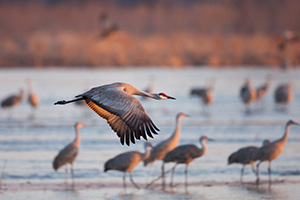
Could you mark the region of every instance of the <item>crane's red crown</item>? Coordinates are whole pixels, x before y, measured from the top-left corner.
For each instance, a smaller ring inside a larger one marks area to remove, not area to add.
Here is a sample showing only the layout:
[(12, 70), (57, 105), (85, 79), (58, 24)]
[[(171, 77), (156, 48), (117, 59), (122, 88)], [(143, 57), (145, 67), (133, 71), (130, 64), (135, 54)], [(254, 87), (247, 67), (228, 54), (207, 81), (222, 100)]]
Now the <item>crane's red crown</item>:
[(160, 96), (164, 96), (166, 97), (168, 96), (164, 93), (159, 93)]

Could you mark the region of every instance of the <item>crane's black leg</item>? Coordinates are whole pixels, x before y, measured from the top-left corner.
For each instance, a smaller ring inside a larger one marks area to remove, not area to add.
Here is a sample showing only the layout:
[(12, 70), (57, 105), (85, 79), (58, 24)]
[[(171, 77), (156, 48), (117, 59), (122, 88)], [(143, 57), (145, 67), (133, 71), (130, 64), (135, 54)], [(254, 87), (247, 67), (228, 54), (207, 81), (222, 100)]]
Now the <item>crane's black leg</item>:
[(256, 177), (257, 177), (256, 181), (256, 185), (259, 185), (259, 166), (261, 163), (261, 161), (257, 164), (256, 169), (257, 167), (256, 172)]
[(71, 164), (71, 170), (72, 180), (72, 184), (73, 186), (75, 182), (74, 181), (74, 175), (73, 164)]
[(130, 172), (130, 179), (133, 185), (138, 189), (140, 189), (140, 188), (133, 180), (132, 176), (132, 172)]
[(251, 164), (253, 173), (256, 174), (256, 172), (253, 164)]
[(164, 166), (164, 161), (161, 168), (162, 185), (163, 191), (165, 188), (165, 179)]
[(271, 179), (271, 162), (269, 162), (268, 170), (269, 178), (269, 184), (270, 186), (272, 182)]
[(124, 172), (123, 179), (123, 186), (126, 191), (126, 179), (125, 181), (126, 177), (126, 172)]
[(187, 188), (188, 184), (188, 166), (186, 163), (185, 172), (185, 188)]
[(243, 182), (243, 177), (245, 165), (244, 164), (241, 170), (240, 181), (242, 184)]
[(68, 184), (68, 168), (66, 164), (65, 171), (65, 183)]
[(175, 169), (177, 165), (177, 163), (173, 166), (172, 170), (171, 177), (170, 187), (173, 187), (173, 180)]

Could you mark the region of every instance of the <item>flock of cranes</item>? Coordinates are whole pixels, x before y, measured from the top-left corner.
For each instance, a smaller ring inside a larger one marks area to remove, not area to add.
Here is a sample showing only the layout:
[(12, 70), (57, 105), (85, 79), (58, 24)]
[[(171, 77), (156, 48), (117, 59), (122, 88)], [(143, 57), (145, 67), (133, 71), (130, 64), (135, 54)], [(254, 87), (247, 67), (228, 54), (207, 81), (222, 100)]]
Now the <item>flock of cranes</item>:
[[(142, 91), (127, 83), (116, 82), (114, 83), (92, 88), (86, 92), (78, 95), (74, 99), (66, 101), (64, 100), (58, 101), (54, 104), (62, 105), (74, 102), (83, 101), (97, 114), (101, 117), (105, 119), (111, 128), (117, 135), (120, 139), (120, 143), (129, 145), (142, 138), (146, 140), (150, 137), (153, 138), (153, 134), (157, 134), (158, 128), (153, 122), (138, 99), (133, 96), (134, 95), (151, 98), (158, 100), (176, 99), (173, 97), (169, 96), (164, 93), (151, 93)], [(187, 188), (188, 165), (195, 159), (205, 155), (207, 150), (205, 142), (213, 140), (205, 136), (200, 137), (201, 149), (193, 144), (189, 144), (178, 146), (180, 139), (181, 126), (180, 119), (189, 116), (182, 112), (177, 114), (174, 133), (167, 139), (153, 146), (150, 142), (145, 142), (145, 153), (134, 151), (122, 153), (107, 161), (104, 166), (104, 172), (111, 170), (116, 170), (124, 173), (123, 180), (124, 189), (126, 186), (126, 173), (129, 172), (131, 181), (135, 187), (140, 188), (140, 186), (133, 181), (132, 175), (132, 171), (138, 163), (143, 161), (145, 167), (157, 160), (162, 160), (161, 175), (163, 188), (165, 185), (165, 164), (171, 162), (176, 163), (172, 169), (170, 186), (173, 186), (173, 178), (175, 169), (178, 164), (185, 164), (185, 185)], [(255, 183), (259, 184), (259, 167), (262, 162), (269, 161), (269, 182), (271, 185), (271, 162), (278, 157), (281, 153), (287, 140), (290, 125), (300, 125), (290, 119), (286, 125), (286, 129), (283, 137), (272, 142), (266, 139), (261, 147), (251, 146), (242, 148), (232, 154), (228, 158), (228, 164), (239, 163), (243, 165), (241, 172), (241, 183), (245, 165), (250, 164), (257, 178)], [(69, 144), (58, 153), (53, 162), (53, 169), (56, 170), (65, 165), (66, 167), (66, 180), (68, 176), (68, 170), (67, 165), (70, 164), (70, 169), (74, 185), (74, 175), (73, 164), (78, 154), (80, 145), (80, 137), (79, 128), (86, 126), (80, 122), (75, 124), (76, 136), (73, 142)], [(265, 95), (269, 87), (270, 81), (268, 76), (266, 84), (254, 89), (249, 78), (241, 90), (241, 97), (245, 103), (260, 99)], [(22, 89), (19, 95), (13, 95), (2, 101), (2, 108), (10, 107), (20, 102), (24, 96), (24, 92)], [(31, 83), (29, 80), (28, 85), (30, 89), (29, 96), (29, 100), (32, 106), (36, 107), (39, 102), (37, 98), (31, 90)], [(203, 96), (212, 86), (206, 89), (192, 90), (193, 95)], [(255, 170), (253, 165), (258, 162)], [(251, 99), (246, 102), (246, 97)], [(280, 96), (276, 91), (276, 95)], [(287, 93), (280, 91), (279, 93)]]
[[(269, 184), (271, 184), (271, 165), (272, 161), (278, 157), (282, 152), (283, 150), (289, 134), (289, 130), (291, 125), (299, 125), (299, 123), (292, 121), (294, 120), (289, 120), (286, 124), (285, 131), (283, 136), (277, 140), (271, 142), (267, 139), (263, 141), (263, 145), (260, 147), (251, 146), (247, 147), (244, 147), (231, 154), (228, 158), (228, 164), (237, 163), (239, 163), (243, 165), (241, 172), (241, 181), (242, 183), (242, 178), (245, 165), (250, 164), (252, 165), (253, 172), (255, 173), (257, 178), (256, 180), (256, 184), (259, 184), (259, 167), (262, 162), (267, 161), (269, 162), (268, 170), (269, 176)], [(257, 165), (256, 166), (256, 171), (253, 166), (256, 161), (258, 161)]]
[[(165, 178), (164, 165), (167, 163), (175, 163), (171, 170), (171, 178), (170, 187), (173, 187), (173, 180), (175, 168), (179, 164), (185, 164), (185, 187), (188, 187), (188, 167), (191, 162), (197, 158), (201, 157), (206, 154), (207, 148), (205, 142), (214, 140), (202, 135), (199, 140), (202, 146), (202, 149), (193, 144), (179, 145), (178, 147), (180, 131), (180, 124), (179, 119), (186, 116), (184, 113), (179, 113), (176, 118), (176, 125), (175, 132), (167, 139), (154, 146), (149, 142), (144, 143), (145, 152), (141, 153), (137, 151), (133, 151), (122, 153), (106, 161), (104, 165), (104, 172), (111, 170), (116, 170), (124, 173), (123, 178), (123, 187), (126, 188), (126, 173), (129, 173), (132, 184), (138, 189), (141, 187), (133, 181), (132, 175), (132, 171), (139, 163), (143, 161), (145, 167), (156, 160), (162, 160), (162, 175), (158, 178), (162, 178), (162, 187), (165, 188)], [(281, 154), (283, 150), (289, 134), (290, 125), (300, 125), (292, 120), (289, 120), (286, 124), (284, 135), (277, 140), (271, 142), (271, 141), (267, 139), (263, 141), (263, 145), (261, 147), (251, 146), (244, 147), (229, 155), (228, 160), (228, 164), (238, 163), (242, 164), (240, 181), (243, 182), (242, 180), (244, 169), (247, 164), (251, 165), (253, 171), (257, 177), (256, 182), (257, 186), (259, 183), (259, 167), (262, 162), (267, 161), (269, 162), (268, 172), (269, 174), (269, 184), (271, 184), (271, 162)], [(78, 122), (75, 124), (76, 134), (74, 141), (62, 149), (54, 159), (53, 164), (54, 171), (58, 169), (62, 166), (66, 166), (65, 174), (67, 182), (68, 172), (67, 164), (71, 165), (71, 172), (73, 183), (74, 185), (74, 179), (73, 164), (79, 151), (80, 139), (79, 128), (84, 126), (82, 123)], [(254, 164), (258, 162), (255, 169)], [(152, 184), (151, 182), (147, 187)]]
[[(268, 91), (270, 87), (271, 77), (272, 76), (268, 75), (267, 78), (266, 82), (262, 85), (255, 88), (253, 85), (252, 80), (248, 78), (247, 80), (246, 78), (244, 85), (241, 87), (240, 92), (240, 97), (242, 101), (245, 105), (246, 107), (246, 111), (249, 112), (251, 111), (250, 106), (252, 103), (256, 102), (261, 101)], [(275, 90), (274, 95), (274, 102), (275, 102), (277, 106), (281, 106), (283, 110), (284, 109), (285, 109), (287, 104), (291, 102), (293, 98), (292, 84), (289, 82), (290, 83), (285, 83), (279, 84)]]

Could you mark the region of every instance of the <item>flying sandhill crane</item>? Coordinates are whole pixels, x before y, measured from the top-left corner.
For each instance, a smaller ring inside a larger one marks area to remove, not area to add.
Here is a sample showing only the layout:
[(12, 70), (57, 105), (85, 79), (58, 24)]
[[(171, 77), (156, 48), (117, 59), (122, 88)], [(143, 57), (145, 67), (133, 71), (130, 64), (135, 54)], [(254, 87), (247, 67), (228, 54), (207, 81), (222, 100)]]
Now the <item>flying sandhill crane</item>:
[(262, 85), (257, 87), (256, 90), (256, 100), (258, 101), (262, 99), (266, 94), (270, 87), (271, 77), (270, 75), (267, 75), (267, 79), (265, 83)]
[(153, 138), (152, 133), (157, 134), (158, 129), (152, 121), (144, 109), (140, 101), (131, 95), (136, 95), (148, 97), (158, 100), (175, 99), (175, 98), (168, 96), (164, 93), (157, 94), (144, 92), (136, 88), (129, 84), (118, 82), (111, 84), (95, 87), (84, 93), (76, 96), (76, 99), (65, 101), (65, 100), (56, 102), (55, 104), (66, 104), (77, 101), (84, 100), (89, 107), (100, 116), (105, 119), (110, 126), (117, 134), (120, 139), (121, 144), (124, 145), (124, 140), (129, 147), (130, 141), (135, 144), (135, 138), (138, 139), (142, 136), (146, 141), (147, 139), (146, 133), (149, 137)]
[(15, 95), (11, 95), (4, 99), (1, 103), (1, 107), (5, 109), (10, 108), (12, 108), (16, 106), (20, 103), (21, 103), (24, 97), (24, 90), (22, 89), (21, 88), (19, 94)]
[(27, 80), (27, 84), (29, 89), (29, 92), (28, 101), (33, 108), (36, 108), (39, 104), (39, 99), (37, 95), (32, 91), (32, 82), (29, 78), (29, 80)]
[(291, 102), (293, 98), (292, 85), (291, 83), (286, 83), (288, 84), (282, 84), (277, 87), (274, 94), (274, 99), (276, 104), (280, 105), (286, 105)]
[[(252, 166), (252, 170), (255, 174), (256, 172), (254, 168), (255, 161), (250, 160), (253, 152), (257, 149), (259, 148), (255, 146), (247, 146), (249, 147), (245, 147), (241, 148), (235, 152), (231, 154), (228, 158), (228, 165), (235, 163), (239, 163), (243, 165), (242, 170), (241, 168), (241, 172), (240, 181), (242, 182), (243, 175), (245, 166), (248, 164), (249, 164)], [(269, 144), (271, 142), (267, 139), (263, 141), (263, 145)]]
[(66, 165), (65, 171), (66, 181), (67, 182), (68, 173), (68, 169), (67, 164), (70, 164), (73, 183), (74, 185), (74, 180), (73, 163), (75, 160), (78, 154), (80, 145), (80, 134), (79, 129), (80, 127), (84, 127), (85, 125), (80, 122), (77, 122), (75, 125), (76, 132), (76, 136), (74, 141), (61, 150), (55, 158), (53, 162), (53, 167), (56, 172), (61, 166)]
[(101, 29), (101, 35), (99, 35), (103, 38), (106, 38), (114, 33), (118, 30), (119, 30), (119, 28), (117, 24), (112, 22), (112, 21), (109, 20), (107, 14), (105, 13), (101, 13), (99, 17), (101, 27), (102, 31)]
[(170, 162), (174, 162), (176, 163), (174, 167), (172, 169), (171, 181), (170, 186), (174, 185), (173, 184), (173, 179), (175, 168), (178, 164), (185, 164), (185, 186), (187, 186), (187, 182), (188, 166), (194, 159), (201, 157), (205, 154), (207, 149), (206, 146), (205, 142), (208, 141), (212, 141), (212, 139), (211, 139), (206, 136), (203, 136), (199, 139), (202, 146), (202, 148), (198, 148), (197, 146), (192, 144), (182, 145), (177, 147), (171, 151), (167, 153), (163, 160), (163, 165), (166, 163)]
[(132, 183), (135, 187), (140, 188), (133, 180), (132, 177), (132, 171), (138, 163), (148, 158), (150, 154), (150, 149), (148, 148), (153, 146), (150, 142), (145, 142), (144, 149), (145, 147), (145, 153), (143, 154), (139, 152), (135, 151), (126, 152), (118, 155), (115, 157), (107, 161), (104, 166), (104, 172), (111, 170), (115, 170), (119, 171), (124, 172), (123, 179), (123, 187), (126, 188), (126, 184), (125, 177), (126, 179), (126, 174), (128, 171), (130, 175), (130, 179)]
[(256, 183), (259, 184), (259, 167), (262, 162), (267, 161), (269, 162), (268, 170), (269, 176), (269, 184), (271, 184), (271, 162), (279, 156), (283, 150), (289, 134), (289, 130), (291, 125), (300, 125), (292, 120), (289, 120), (286, 124), (284, 136), (279, 139), (274, 141), (269, 144), (263, 146), (254, 151), (251, 157), (251, 161), (259, 161), (257, 165), (256, 175), (257, 177)]
[(251, 103), (256, 100), (256, 91), (252, 84), (252, 83), (251, 79), (246, 79), (246, 81), (242, 87), (240, 91), (240, 96), (242, 100), (242, 101), (246, 106), (246, 108), (248, 112), (250, 111), (249, 108), (250, 103)]

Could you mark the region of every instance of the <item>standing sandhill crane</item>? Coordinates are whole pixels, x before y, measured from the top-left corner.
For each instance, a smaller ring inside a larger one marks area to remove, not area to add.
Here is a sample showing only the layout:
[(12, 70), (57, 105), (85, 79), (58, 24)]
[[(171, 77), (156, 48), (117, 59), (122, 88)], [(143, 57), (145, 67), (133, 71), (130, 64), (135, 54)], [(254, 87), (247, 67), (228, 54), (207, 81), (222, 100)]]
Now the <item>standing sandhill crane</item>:
[(144, 149), (145, 147), (145, 153), (143, 154), (139, 152), (135, 151), (126, 152), (118, 155), (115, 157), (107, 161), (104, 166), (104, 172), (111, 170), (115, 170), (119, 171), (124, 172), (123, 181), (123, 187), (126, 188), (126, 183), (125, 179), (126, 177), (126, 173), (129, 172), (131, 181), (134, 186), (139, 189), (140, 187), (133, 181), (132, 176), (132, 171), (138, 163), (148, 158), (150, 154), (150, 149), (147, 147), (152, 147), (152, 144), (149, 142), (145, 142)]
[(70, 164), (73, 183), (74, 185), (74, 180), (73, 163), (78, 155), (80, 143), (80, 134), (79, 129), (80, 127), (84, 127), (85, 125), (80, 122), (77, 122), (75, 125), (76, 132), (76, 136), (74, 141), (61, 150), (55, 158), (53, 162), (53, 167), (56, 172), (61, 166), (66, 165), (65, 172), (66, 180), (66, 182), (67, 184), (68, 170), (67, 164)]
[(16, 106), (20, 103), (21, 103), (24, 97), (24, 90), (22, 89), (20, 89), (20, 91), (18, 95), (11, 95), (4, 99), (1, 103), (1, 107), (5, 109), (10, 108), (12, 108)]
[(157, 134), (158, 129), (152, 121), (144, 109), (140, 101), (131, 95), (136, 95), (148, 97), (158, 100), (173, 99), (176, 98), (168, 96), (164, 93), (157, 94), (144, 92), (136, 88), (131, 85), (126, 83), (117, 82), (111, 84), (95, 87), (84, 93), (76, 96), (75, 97), (77, 98), (66, 102), (65, 100), (56, 102), (55, 104), (66, 104), (77, 101), (84, 100), (89, 107), (100, 116), (105, 119), (110, 126), (117, 134), (120, 139), (121, 144), (123, 145), (125, 140), (128, 146), (130, 145), (130, 141), (135, 144), (135, 138), (139, 140), (141, 136), (146, 140), (147, 140), (146, 132), (149, 137), (153, 138), (152, 133)]
[[(228, 158), (228, 165), (235, 163), (239, 163), (243, 165), (241, 172), (240, 181), (243, 182), (242, 180), (245, 166), (248, 164), (249, 164), (252, 166), (252, 170), (255, 174), (256, 172), (254, 168), (255, 161), (250, 160), (251, 157), (253, 152), (257, 149), (259, 148), (255, 146), (249, 146), (247, 147), (241, 148), (235, 152), (231, 154)], [(266, 139), (266, 140), (263, 141), (263, 145), (266, 145), (270, 143), (270, 141)]]
[[(177, 147), (178, 144), (180, 139), (180, 135), (181, 125), (180, 120), (185, 117), (187, 117), (187, 115), (181, 112), (182, 113), (178, 113), (176, 117), (176, 126), (175, 130), (171, 136), (167, 139), (161, 142), (154, 147), (152, 148), (151, 153), (148, 159), (144, 160), (144, 166), (146, 166), (150, 163), (156, 162), (154, 161), (157, 160), (163, 160), (166, 154), (170, 151)], [(164, 178), (164, 169), (162, 164), (161, 175), (161, 177)]]
[(36, 108), (39, 104), (39, 99), (37, 95), (32, 91), (32, 82), (29, 78), (29, 80), (27, 80), (27, 84), (29, 89), (29, 92), (28, 101), (33, 108)]
[(290, 30), (284, 30), (281, 34), (281, 35), (276, 38), (277, 40), (277, 46), (280, 51), (284, 51), (288, 43), (294, 43), (300, 41), (300, 37), (299, 33), (294, 32)]
[(266, 94), (270, 87), (271, 77), (270, 75), (267, 75), (267, 79), (265, 83), (262, 85), (256, 88), (256, 100), (258, 101), (262, 99)]
[(212, 93), (213, 87), (209, 86), (208, 87), (200, 88), (195, 88), (191, 90), (190, 95), (194, 96), (198, 96), (202, 101), (203, 107), (204, 112), (206, 107), (207, 109), (209, 105), (210, 106), (213, 100), (213, 91)]
[(254, 151), (251, 157), (251, 160), (255, 161), (259, 161), (257, 165), (256, 175), (257, 177), (256, 183), (259, 184), (259, 167), (262, 162), (267, 161), (269, 162), (268, 170), (269, 176), (269, 184), (271, 184), (271, 162), (279, 156), (283, 150), (289, 134), (289, 130), (291, 125), (300, 125), (292, 120), (289, 120), (286, 124), (284, 136), (279, 139), (274, 141), (269, 144), (263, 146)]
[(249, 109), (250, 102), (251, 103), (256, 100), (256, 91), (254, 87), (253, 89), (252, 82), (250, 79), (246, 79), (246, 81), (244, 85), (242, 87), (240, 91), (240, 96), (243, 102), (246, 106), (246, 110), (247, 112), (251, 111)]
[(147, 165), (152, 163), (156, 161), (154, 160), (163, 160), (163, 159), (168, 152), (172, 150), (178, 145), (180, 138), (180, 133), (181, 125), (180, 120), (185, 117), (187, 117), (187, 115), (181, 112), (182, 113), (178, 113), (176, 117), (176, 126), (175, 130), (171, 136), (167, 139), (163, 141), (162, 141), (154, 147), (152, 149), (149, 158), (144, 160), (144, 166), (148, 166)]
[(202, 100), (203, 104), (206, 105), (206, 106), (211, 104), (213, 100), (212, 87), (206, 87), (204, 88), (195, 88), (191, 90), (190, 94), (195, 96), (199, 96)]
[(276, 104), (280, 104), (285, 105), (291, 102), (293, 98), (292, 85), (291, 83), (286, 83), (288, 84), (282, 84), (277, 87), (274, 94), (274, 99)]
[(199, 139), (202, 146), (202, 148), (198, 148), (197, 146), (192, 144), (184, 145), (179, 146), (167, 153), (163, 160), (163, 165), (166, 163), (170, 162), (174, 162), (176, 163), (174, 167), (172, 169), (172, 173), (170, 186), (174, 185), (173, 184), (173, 179), (175, 168), (178, 164), (184, 164), (186, 165), (185, 170), (185, 185), (187, 188), (187, 182), (188, 166), (193, 160), (202, 156), (206, 153), (206, 146), (205, 142), (208, 141), (212, 141), (212, 139), (211, 139), (206, 136), (203, 136)]
[(112, 21), (109, 20), (107, 14), (105, 13), (101, 13), (99, 17), (101, 27), (102, 31), (101, 29), (101, 35), (99, 35), (103, 38), (106, 38), (113, 34), (114, 33), (118, 30), (119, 30), (119, 28), (117, 24), (112, 22)]
[(207, 107), (212, 104), (213, 98), (213, 92), (214, 79), (213, 79), (208, 82), (207, 83), (205, 87), (195, 88), (194, 88), (190, 91), (190, 95), (194, 96), (198, 96), (202, 101), (204, 111), (206, 106)]

